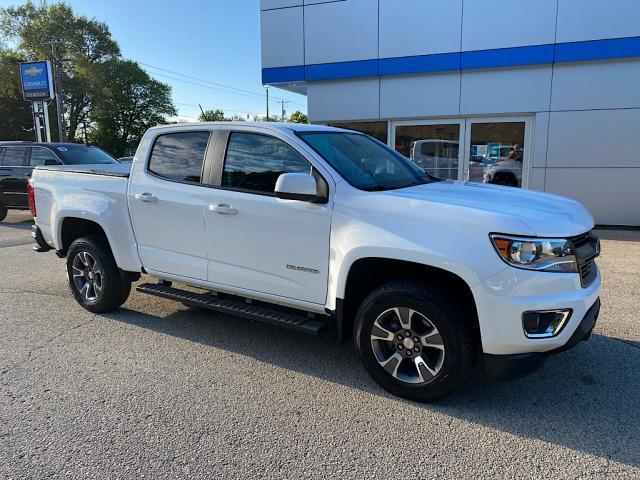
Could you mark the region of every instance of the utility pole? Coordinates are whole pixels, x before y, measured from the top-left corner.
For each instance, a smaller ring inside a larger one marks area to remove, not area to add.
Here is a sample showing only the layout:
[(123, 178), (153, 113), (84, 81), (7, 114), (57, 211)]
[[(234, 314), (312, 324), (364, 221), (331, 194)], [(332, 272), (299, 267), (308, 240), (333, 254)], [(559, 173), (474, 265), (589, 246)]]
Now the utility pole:
[(266, 121), (268, 122), (270, 121), (269, 114), (269, 87), (267, 86), (265, 87), (266, 91)]
[(285, 122), (286, 111), (285, 108), (285, 104), (289, 103), (290, 102), (283, 100), (285, 99), (281, 99), (281, 115), (282, 122)]
[(65, 141), (64, 124), (64, 115), (62, 95), (62, 63), (59, 54), (59, 49), (58, 49), (60, 41), (51, 37), (50, 42), (52, 49), (52, 62), (54, 66), (54, 73), (55, 93), (59, 139), (60, 143)]

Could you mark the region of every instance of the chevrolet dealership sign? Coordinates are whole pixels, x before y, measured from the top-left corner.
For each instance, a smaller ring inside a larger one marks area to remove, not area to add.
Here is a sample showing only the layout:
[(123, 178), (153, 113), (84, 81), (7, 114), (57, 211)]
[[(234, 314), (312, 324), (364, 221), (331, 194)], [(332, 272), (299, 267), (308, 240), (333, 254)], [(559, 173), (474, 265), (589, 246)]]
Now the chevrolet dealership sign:
[(51, 65), (49, 61), (40, 61), (36, 62), (26, 62), (20, 64), (20, 74), (24, 100), (31, 101), (49, 100), (54, 98)]

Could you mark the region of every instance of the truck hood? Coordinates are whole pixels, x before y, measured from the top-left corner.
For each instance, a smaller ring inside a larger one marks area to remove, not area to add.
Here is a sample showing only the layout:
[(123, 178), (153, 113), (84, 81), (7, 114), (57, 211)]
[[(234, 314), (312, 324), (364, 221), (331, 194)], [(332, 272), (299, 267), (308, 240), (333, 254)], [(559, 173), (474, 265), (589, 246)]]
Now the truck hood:
[[(593, 228), (594, 224), (593, 218), (587, 209), (577, 201), (556, 195), (517, 188), (461, 181), (441, 181), (433, 183), (384, 192), (385, 195), (439, 204), (444, 204), (488, 212), (500, 216), (507, 216), (518, 220), (532, 231), (533, 235), (544, 237), (567, 237), (581, 234)], [(527, 232), (503, 232), (523, 235)]]

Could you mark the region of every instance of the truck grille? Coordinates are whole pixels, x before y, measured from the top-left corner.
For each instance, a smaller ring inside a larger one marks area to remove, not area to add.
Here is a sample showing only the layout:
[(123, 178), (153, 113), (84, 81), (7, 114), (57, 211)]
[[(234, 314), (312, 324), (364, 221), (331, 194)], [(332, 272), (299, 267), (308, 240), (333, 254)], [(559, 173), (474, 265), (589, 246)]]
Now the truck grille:
[(600, 243), (598, 238), (590, 232), (585, 233), (569, 239), (574, 248), (579, 270), (581, 281), (582, 288), (589, 286), (597, 278), (597, 270), (594, 259), (600, 254)]

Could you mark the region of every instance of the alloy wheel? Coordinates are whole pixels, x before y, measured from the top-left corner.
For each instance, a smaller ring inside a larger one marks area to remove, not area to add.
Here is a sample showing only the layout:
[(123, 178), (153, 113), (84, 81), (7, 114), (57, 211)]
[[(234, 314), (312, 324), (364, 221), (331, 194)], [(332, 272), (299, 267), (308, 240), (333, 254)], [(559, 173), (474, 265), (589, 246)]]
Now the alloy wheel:
[(394, 307), (383, 312), (377, 317), (373, 324), (370, 337), (374, 355), (379, 365), (389, 374), (400, 381), (413, 384), (423, 384), (432, 381), (438, 374), (442, 368), (445, 356), (445, 347), (443, 339), (440, 333), (433, 323), (424, 315), (417, 311), (406, 307)]
[(87, 301), (92, 302), (97, 300), (102, 290), (103, 284), (103, 277), (100, 265), (95, 258), (89, 253), (85, 251), (80, 251), (75, 256), (72, 263), (73, 277), (73, 283), (78, 291)]

